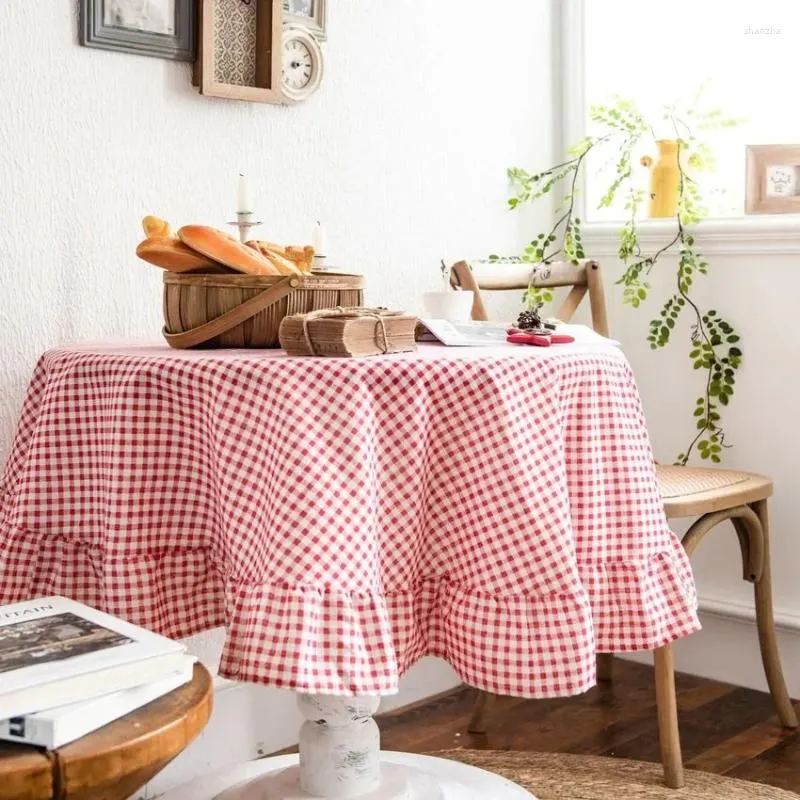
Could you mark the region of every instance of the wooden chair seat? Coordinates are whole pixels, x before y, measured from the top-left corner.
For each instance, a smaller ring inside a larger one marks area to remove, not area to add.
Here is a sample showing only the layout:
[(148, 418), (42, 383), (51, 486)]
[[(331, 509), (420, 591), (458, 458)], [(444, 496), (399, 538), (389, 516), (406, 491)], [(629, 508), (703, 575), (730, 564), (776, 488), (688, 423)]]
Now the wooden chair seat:
[(771, 478), (753, 473), (733, 470), (658, 464), (656, 468), (660, 492), (668, 518), (696, 516), (752, 503), (770, 497), (774, 491)]

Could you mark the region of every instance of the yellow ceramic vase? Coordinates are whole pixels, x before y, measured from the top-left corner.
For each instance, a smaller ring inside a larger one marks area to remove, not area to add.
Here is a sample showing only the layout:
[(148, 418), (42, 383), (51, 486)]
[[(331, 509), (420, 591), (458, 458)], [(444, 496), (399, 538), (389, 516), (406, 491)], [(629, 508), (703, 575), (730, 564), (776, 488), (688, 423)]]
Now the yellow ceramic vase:
[(648, 156), (641, 160), (650, 168), (650, 191), (649, 216), (653, 218), (676, 216), (680, 189), (680, 173), (678, 161), (679, 151), (678, 141), (672, 140), (657, 140), (658, 155), (654, 164)]

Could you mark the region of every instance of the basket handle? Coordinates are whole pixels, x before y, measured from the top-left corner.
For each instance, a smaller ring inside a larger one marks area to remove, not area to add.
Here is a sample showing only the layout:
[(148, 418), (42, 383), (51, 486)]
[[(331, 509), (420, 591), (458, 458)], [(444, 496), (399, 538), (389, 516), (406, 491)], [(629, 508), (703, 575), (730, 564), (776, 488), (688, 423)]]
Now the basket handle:
[(180, 349), (190, 348), (203, 343), (225, 332), (252, 317), (289, 294), (301, 284), (301, 276), (286, 276), (269, 288), (250, 298), (235, 308), (207, 322), (186, 331), (177, 333), (168, 333), (165, 327), (162, 332), (168, 344), (172, 347)]

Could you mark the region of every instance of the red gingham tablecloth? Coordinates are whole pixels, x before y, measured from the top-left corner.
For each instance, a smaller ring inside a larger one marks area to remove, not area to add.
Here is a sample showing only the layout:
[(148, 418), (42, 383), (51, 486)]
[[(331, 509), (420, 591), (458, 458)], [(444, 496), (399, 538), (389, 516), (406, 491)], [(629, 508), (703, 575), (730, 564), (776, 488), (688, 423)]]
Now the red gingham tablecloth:
[(529, 697), (564, 696), (583, 692), (595, 683), (595, 653), (654, 649), (698, 629), (694, 583), (688, 560), (666, 521), (657, 489), (649, 438), (630, 366), (613, 344), (540, 347), (447, 348), (428, 344), (415, 353), (359, 359), (291, 358), (279, 351), (174, 351), (165, 346), (82, 346), (45, 352), (35, 369), (0, 488), (0, 603), (51, 594), (64, 594), (169, 636), (184, 637), (222, 624), (229, 628), (220, 671), (226, 677), (316, 693), (395, 693), (399, 676), (424, 654), (445, 658), (466, 683), (495, 693)]

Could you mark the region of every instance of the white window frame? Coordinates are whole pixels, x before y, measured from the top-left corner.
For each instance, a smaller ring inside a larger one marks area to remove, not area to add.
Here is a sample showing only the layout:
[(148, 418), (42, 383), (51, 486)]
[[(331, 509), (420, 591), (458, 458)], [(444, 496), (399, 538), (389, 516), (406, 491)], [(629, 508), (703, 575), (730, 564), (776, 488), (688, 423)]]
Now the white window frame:
[[(585, 65), (585, 0), (552, 0), (556, 53), (553, 74), (555, 83), (554, 134), (558, 155), (563, 154), (586, 134)], [(698, 223), (693, 232), (700, 247), (707, 253), (742, 254), (752, 253), (782, 255), (800, 253), (800, 215), (794, 214), (754, 215), (726, 218), (709, 218)], [(591, 244), (592, 255), (616, 255), (620, 223), (611, 221), (583, 222), (584, 241)], [(675, 227), (670, 220), (641, 220), (639, 226), (640, 240), (647, 249), (664, 244)], [(585, 177), (581, 175), (576, 186), (579, 190), (576, 205), (577, 215), (585, 220), (586, 213)]]

